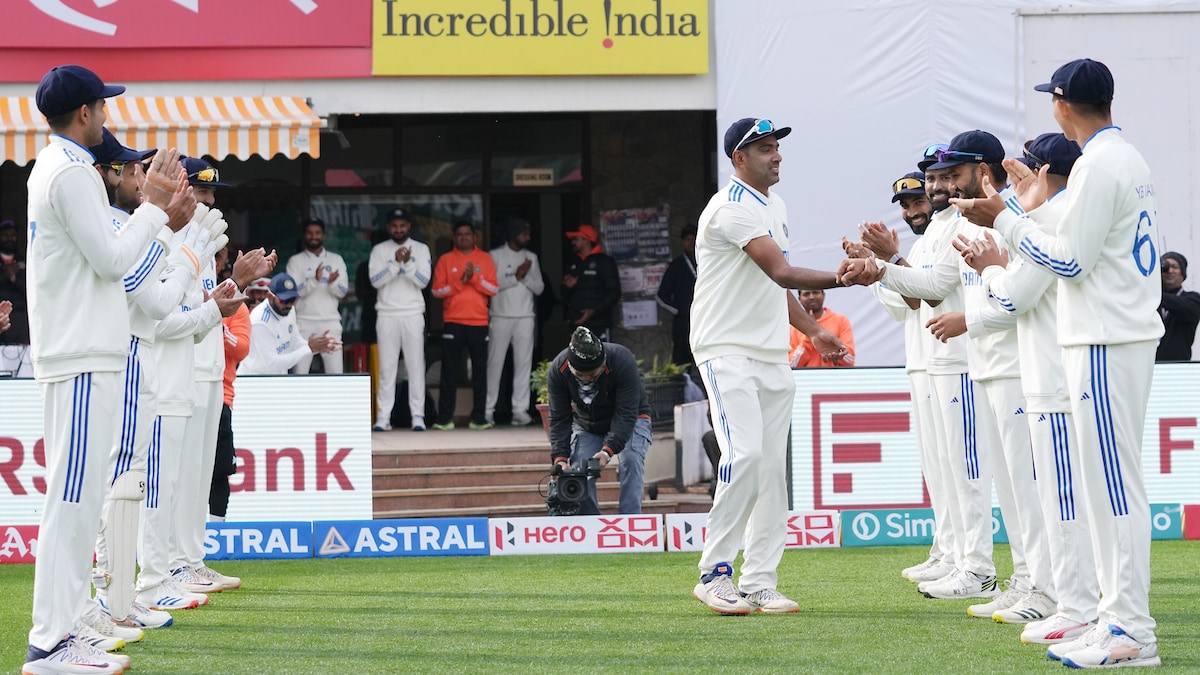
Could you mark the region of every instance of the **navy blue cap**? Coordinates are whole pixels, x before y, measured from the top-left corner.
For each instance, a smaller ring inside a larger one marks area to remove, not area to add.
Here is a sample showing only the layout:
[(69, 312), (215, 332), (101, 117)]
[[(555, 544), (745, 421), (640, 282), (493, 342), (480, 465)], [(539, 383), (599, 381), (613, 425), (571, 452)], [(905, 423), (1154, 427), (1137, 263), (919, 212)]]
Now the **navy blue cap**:
[(219, 171), (203, 159), (192, 157), (184, 157), (181, 164), (187, 173), (189, 184), (193, 187), (229, 187), (228, 183), (220, 182)]
[(911, 172), (898, 179), (894, 182), (892, 187), (893, 191), (892, 204), (900, 201), (901, 197), (905, 195), (926, 195), (924, 174), (920, 172)]
[(724, 149), (727, 156), (732, 158), (732, 153), (767, 136), (774, 136), (777, 140), (785, 137), (792, 132), (790, 127), (776, 127), (769, 119), (755, 118), (742, 118), (731, 125), (724, 135)]
[(286, 273), (281, 273), (270, 279), (269, 290), (278, 299), (285, 302), (299, 297), (297, 285), (293, 277)]
[(1112, 101), (1114, 92), (1114, 82), (1111, 72), (1103, 63), (1089, 59), (1077, 59), (1061, 66), (1054, 72), (1049, 83), (1034, 86), (1034, 90), (1055, 94), (1068, 101), (1083, 103), (1107, 103)]
[(102, 132), (102, 143), (88, 148), (98, 163), (102, 164), (134, 162), (141, 162), (153, 156), (157, 150), (137, 151), (122, 145), (108, 129), (104, 128)]
[(35, 98), (39, 111), (48, 118), (72, 111), (83, 105), (104, 98), (116, 96), (125, 92), (125, 87), (105, 85), (98, 75), (86, 68), (76, 65), (62, 65), (53, 68), (43, 76), (36, 91)]
[(1026, 157), (1033, 160), (1039, 164), (1050, 164), (1049, 173), (1068, 177), (1074, 164), (1081, 155), (1080, 147), (1074, 142), (1068, 139), (1061, 133), (1046, 133), (1040, 135), (1026, 145)]
[(928, 166), (926, 170), (938, 170), (950, 168), (967, 162), (998, 163), (1004, 159), (1005, 155), (1003, 146), (995, 136), (987, 132), (979, 130), (973, 130), (958, 134), (950, 142), (946, 151), (938, 156), (939, 161), (932, 165)]
[(931, 166), (937, 162), (937, 152), (940, 150), (947, 150), (949, 145), (941, 143), (928, 145), (924, 152), (922, 160), (917, 163), (918, 171), (925, 172)]
[(389, 213), (388, 220), (403, 220), (411, 222), (410, 214), (406, 209), (398, 207), (393, 209)]

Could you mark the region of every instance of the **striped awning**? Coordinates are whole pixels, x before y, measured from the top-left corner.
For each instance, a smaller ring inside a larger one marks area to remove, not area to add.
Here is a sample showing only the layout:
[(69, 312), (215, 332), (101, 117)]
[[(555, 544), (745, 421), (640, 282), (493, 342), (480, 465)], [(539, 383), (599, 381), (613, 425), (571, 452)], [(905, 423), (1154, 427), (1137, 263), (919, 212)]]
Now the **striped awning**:
[[(219, 160), (232, 156), (242, 159), (257, 155), (270, 159), (279, 153), (293, 159), (304, 153), (319, 157), (319, 130), (326, 125), (300, 97), (135, 97), (119, 96), (107, 100), (108, 127), (124, 145), (137, 149), (177, 147), (188, 156), (210, 156)], [(7, 160), (24, 165), (35, 159), (38, 151), (46, 145), (49, 130), (32, 97), (0, 97), (0, 163)]]

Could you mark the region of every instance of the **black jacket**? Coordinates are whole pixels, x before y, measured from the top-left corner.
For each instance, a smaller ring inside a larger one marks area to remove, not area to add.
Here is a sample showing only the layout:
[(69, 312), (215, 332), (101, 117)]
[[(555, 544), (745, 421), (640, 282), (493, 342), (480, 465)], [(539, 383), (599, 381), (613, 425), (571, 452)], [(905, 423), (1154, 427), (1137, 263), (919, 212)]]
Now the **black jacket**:
[(590, 404), (585, 404), (580, 396), (578, 380), (570, 370), (567, 361), (567, 350), (563, 350), (552, 363), (548, 377), (551, 460), (570, 457), (573, 422), (592, 434), (605, 436), (603, 446), (612, 456), (622, 451), (631, 438), (637, 418), (651, 416), (651, 411), (639, 368), (632, 353), (622, 345), (604, 342), (607, 362), (604, 369), (597, 379), (597, 393)]
[(1191, 348), (1200, 318), (1200, 293), (1180, 290), (1175, 293), (1164, 292), (1160, 306), (1160, 315), (1166, 314), (1163, 319), (1165, 332), (1159, 343), (1156, 355), (1156, 361), (1191, 361)]
[(620, 279), (616, 261), (609, 255), (597, 252), (590, 254), (586, 259), (577, 259), (568, 267), (566, 274), (576, 277), (577, 282), (573, 288), (564, 287), (563, 295), (566, 306), (566, 320), (573, 325), (586, 309), (593, 309), (593, 314), (590, 320), (583, 324), (594, 332), (600, 333), (612, 327), (612, 311), (621, 297)]

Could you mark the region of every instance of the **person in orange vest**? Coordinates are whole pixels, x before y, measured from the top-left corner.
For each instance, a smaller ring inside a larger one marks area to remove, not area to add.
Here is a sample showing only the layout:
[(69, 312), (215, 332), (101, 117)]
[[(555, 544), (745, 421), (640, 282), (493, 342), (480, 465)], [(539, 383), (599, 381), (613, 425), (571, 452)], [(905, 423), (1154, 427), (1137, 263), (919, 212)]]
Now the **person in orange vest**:
[(485, 417), (487, 368), (488, 300), (499, 291), (495, 266), (489, 254), (475, 245), (475, 230), (470, 223), (460, 222), (454, 227), (454, 248), (439, 259), (434, 272), (431, 295), (444, 301), (442, 345), (441, 378), (437, 423), (432, 426), (439, 430), (453, 430), (459, 365), (464, 347), (469, 351), (472, 369), (473, 404), (470, 423), (470, 429), (485, 429), (493, 426)]
[(836, 335), (846, 345), (846, 355), (837, 361), (830, 361), (822, 358), (808, 337), (793, 327), (791, 329), (791, 343), (789, 353), (791, 368), (846, 366), (853, 366), (855, 362), (855, 353), (853, 333), (849, 319), (824, 307), (825, 295), (824, 290), (800, 290), (799, 295), (800, 301), (805, 310), (826, 330)]

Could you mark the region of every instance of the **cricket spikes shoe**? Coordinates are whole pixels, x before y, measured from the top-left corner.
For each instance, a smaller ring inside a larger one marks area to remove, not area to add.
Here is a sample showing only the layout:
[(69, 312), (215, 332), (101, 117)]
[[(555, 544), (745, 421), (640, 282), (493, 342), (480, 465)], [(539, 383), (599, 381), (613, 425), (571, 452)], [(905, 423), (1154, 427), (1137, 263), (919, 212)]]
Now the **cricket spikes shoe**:
[(125, 655), (108, 653), (101, 650), (94, 646), (80, 640), (78, 634), (71, 637), (77, 649), (89, 652), (95, 658), (116, 664), (124, 670), (131, 669), (131, 657)]
[(222, 574), (212, 569), (201, 563), (201, 565), (189, 568), (193, 575), (212, 582), (218, 585), (224, 590), (240, 588), (243, 582), (240, 578)]
[(1010, 608), (1029, 592), (1029, 586), (1014, 575), (1009, 579), (999, 583), (1005, 590), (990, 602), (971, 606), (967, 608), (967, 615), (978, 618), (993, 618), (994, 613)]
[(1055, 614), (1048, 619), (1027, 623), (1020, 636), (1021, 642), (1027, 644), (1054, 644), (1074, 641), (1089, 631), (1096, 624), (1092, 622), (1081, 623), (1062, 614)]
[(739, 591), (732, 581), (733, 569), (731, 563), (723, 562), (715, 566), (712, 572), (701, 577), (700, 581), (695, 587), (693, 593), (696, 598), (714, 611), (722, 614), (743, 615), (751, 613), (755, 608), (743, 598)]
[(155, 610), (166, 611), (192, 609), (208, 602), (208, 595), (193, 593), (186, 591), (176, 583), (168, 578), (156, 587), (141, 591), (136, 596), (136, 600)]
[(90, 646), (103, 652), (107, 652), (121, 649), (125, 647), (126, 643), (123, 639), (102, 634), (83, 621), (78, 621), (75, 625), (73, 631), (75, 641), (80, 644)]
[(1013, 603), (1008, 609), (998, 610), (992, 615), (993, 620), (999, 623), (1014, 624), (1024, 624), (1045, 619), (1054, 615), (1057, 609), (1057, 602), (1040, 589), (1034, 588)]
[(211, 579), (204, 578), (194, 573), (193, 568), (185, 566), (171, 570), (171, 579), (177, 583), (186, 591), (197, 594), (218, 593), (222, 591), (223, 587)]
[(754, 608), (755, 612), (772, 613), (792, 613), (799, 612), (798, 604), (772, 588), (767, 588), (748, 594), (742, 594), (745, 601)]
[(1050, 645), (1047, 650), (1047, 657), (1052, 660), (1060, 661), (1073, 652), (1107, 643), (1112, 636), (1105, 625), (1095, 624), (1081, 636), (1071, 641), (1055, 643)]
[(73, 636), (69, 636), (49, 651), (42, 650), (32, 645), (28, 646), (25, 663), (22, 668), (23, 675), (59, 675), (66, 674), (117, 675), (125, 671), (126, 663), (122, 660), (114, 660), (112, 656), (76, 642)]
[(999, 592), (996, 577), (992, 575), (981, 575), (968, 571), (961, 571), (949, 579), (926, 587), (924, 594), (928, 598), (945, 599), (989, 598), (998, 596)]
[(104, 637), (118, 639), (127, 644), (139, 641), (143, 638), (143, 632), (140, 628), (120, 625), (114, 622), (98, 603), (89, 602), (88, 607), (80, 621)]
[(926, 560), (920, 564), (903, 569), (901, 573), (903, 578), (912, 582), (912, 575), (915, 573), (919, 573), (940, 562), (937, 558), (931, 556)]
[(1119, 625), (1111, 624), (1106, 628), (1110, 637), (1100, 643), (1069, 653), (1062, 659), (1062, 663), (1068, 667), (1089, 669), (1094, 668), (1142, 667), (1158, 666), (1161, 664), (1156, 643), (1142, 643), (1131, 637)]
[[(116, 623), (117, 625), (147, 629), (166, 627), (172, 625), (173, 619), (169, 613), (152, 609), (142, 602), (135, 599), (131, 604), (126, 618)], [(97, 598), (102, 612), (111, 618), (105, 599), (98, 594)]]

